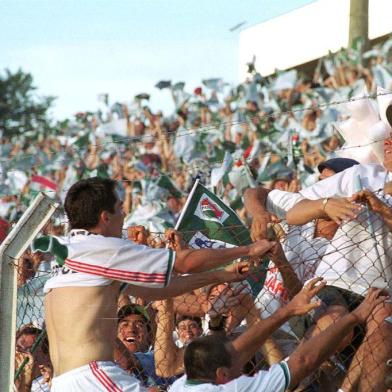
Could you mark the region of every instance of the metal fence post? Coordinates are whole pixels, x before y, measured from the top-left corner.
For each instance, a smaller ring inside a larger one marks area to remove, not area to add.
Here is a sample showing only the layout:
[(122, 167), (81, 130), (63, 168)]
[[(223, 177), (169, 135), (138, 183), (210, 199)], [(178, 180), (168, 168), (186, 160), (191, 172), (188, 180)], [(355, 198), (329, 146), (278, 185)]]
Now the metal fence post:
[(39, 193), (0, 246), (0, 365), (0, 392), (13, 391), (16, 323), (17, 279), (17, 271), (15, 267), (15, 263), (48, 221), (58, 207), (58, 204), (42, 193)]

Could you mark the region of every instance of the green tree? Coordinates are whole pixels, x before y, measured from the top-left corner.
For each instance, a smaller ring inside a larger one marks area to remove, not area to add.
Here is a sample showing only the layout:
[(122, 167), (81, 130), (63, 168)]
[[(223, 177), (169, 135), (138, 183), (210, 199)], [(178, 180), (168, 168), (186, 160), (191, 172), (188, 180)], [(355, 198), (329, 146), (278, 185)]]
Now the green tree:
[(30, 73), (26, 73), (19, 69), (14, 73), (7, 69), (0, 76), (0, 128), (4, 136), (10, 137), (24, 134), (30, 137), (40, 134), (47, 135), (53, 132), (55, 128), (48, 112), (52, 105), (55, 98), (50, 96), (39, 96), (36, 92), (37, 88), (33, 85), (33, 78)]

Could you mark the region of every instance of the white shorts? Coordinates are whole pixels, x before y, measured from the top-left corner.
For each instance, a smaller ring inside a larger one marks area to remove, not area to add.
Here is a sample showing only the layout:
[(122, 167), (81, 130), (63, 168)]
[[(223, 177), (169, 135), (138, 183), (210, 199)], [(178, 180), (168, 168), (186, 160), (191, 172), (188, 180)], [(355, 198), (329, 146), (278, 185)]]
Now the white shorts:
[(127, 373), (112, 361), (93, 361), (87, 365), (74, 369), (52, 379), (51, 392), (132, 392), (138, 392), (147, 391), (136, 378)]

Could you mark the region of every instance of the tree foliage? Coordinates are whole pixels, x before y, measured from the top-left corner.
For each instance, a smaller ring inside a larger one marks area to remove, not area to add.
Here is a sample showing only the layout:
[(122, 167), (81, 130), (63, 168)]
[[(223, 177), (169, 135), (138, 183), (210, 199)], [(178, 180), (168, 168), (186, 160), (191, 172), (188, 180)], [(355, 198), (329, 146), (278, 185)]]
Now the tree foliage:
[(2, 131), (4, 136), (10, 137), (24, 134), (24, 135), (32, 137), (38, 134), (47, 135), (54, 131), (54, 127), (48, 112), (52, 105), (55, 98), (50, 96), (39, 96), (36, 92), (37, 88), (33, 85), (33, 78), (30, 73), (26, 73), (19, 69), (14, 73), (7, 69), (0, 76), (0, 131)]

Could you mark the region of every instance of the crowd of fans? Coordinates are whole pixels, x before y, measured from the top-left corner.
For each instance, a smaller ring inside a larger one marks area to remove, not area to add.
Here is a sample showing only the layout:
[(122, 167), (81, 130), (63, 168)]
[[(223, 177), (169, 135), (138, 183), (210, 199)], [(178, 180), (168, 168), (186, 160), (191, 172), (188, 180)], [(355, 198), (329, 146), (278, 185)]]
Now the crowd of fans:
[[(237, 86), (230, 86), (220, 79), (205, 80), (190, 93), (182, 82), (159, 81), (156, 87), (170, 89), (176, 110), (170, 115), (150, 110), (148, 94), (139, 94), (131, 104), (119, 103), (109, 104), (107, 96), (101, 97), (100, 110), (94, 113), (79, 113), (55, 135), (27, 135), (17, 140), (3, 137), (0, 146), (2, 177), (0, 208), (2, 240), (12, 223), (16, 222), (39, 190), (62, 202), (70, 186), (78, 180), (95, 176), (116, 179), (126, 215), (123, 236), (138, 244), (160, 249), (171, 245), (164, 233), (176, 223), (194, 181), (198, 178), (234, 209), (247, 226), (253, 225), (251, 233), (254, 240), (262, 238), (261, 227), (255, 224), (255, 211), (243, 198), (245, 190), (259, 186), (273, 190), (295, 193), (321, 180), (363, 163), (363, 157), (344, 147), (344, 134), (338, 125), (350, 118), (350, 109), (343, 103), (365, 92), (377, 93), (377, 86), (392, 91), (392, 38), (362, 55), (360, 48), (344, 50), (320, 60), (312, 76), (296, 70), (280, 72), (264, 79), (250, 62), (247, 81)], [(355, 219), (360, 212), (322, 194), (317, 199), (325, 199), (322, 215), (315, 213), (305, 222), (296, 220), (297, 196), (290, 198), (285, 208), (289, 215), (274, 210), (265, 238), (277, 241), (277, 245), (269, 254), (270, 259), (263, 289), (255, 295), (247, 281), (238, 278), (209, 285), (169, 299), (157, 301), (130, 295), (124, 290), (118, 300), (118, 333), (114, 359), (124, 369), (138, 378), (143, 385), (164, 391), (187, 371), (183, 354), (191, 342), (202, 336), (211, 334), (234, 340), (261, 318), (267, 318), (295, 297), (307, 281), (315, 276), (319, 261), (331, 252), (332, 242), (338, 254), (342, 243), (334, 242), (348, 219)], [(57, 266), (48, 253), (32, 253), (29, 249), (18, 262), (18, 304), (16, 352), (16, 388), (21, 391), (49, 391), (53, 374), (45, 328), (43, 306), (43, 285)], [(253, 375), (289, 357), (299, 345), (354, 309), (354, 304), (345, 310), (325, 294), (320, 296), (324, 304), (309, 316), (294, 317), (275, 330), (253, 354), (244, 367), (243, 374)], [(344, 392), (354, 389), (359, 377), (347, 380), (348, 371), (367, 331), (359, 327), (340, 340), (333, 356), (309, 377), (301, 382), (297, 390), (316, 391), (336, 391), (342, 386)], [(384, 218), (384, 223), (388, 228), (390, 186), (384, 188), (385, 200), (377, 194), (356, 193), (355, 208), (361, 203)], [(67, 229), (67, 218), (61, 210), (45, 229), (45, 234), (64, 235)], [(383, 241), (379, 250), (386, 259), (384, 265), (386, 286), (390, 288), (391, 259)], [(381, 380), (368, 380), (368, 385), (384, 385), (386, 370), (380, 373)], [(364, 292), (354, 291), (356, 306), (363, 300)], [(344, 267), (335, 265), (338, 274), (345, 272)], [(369, 229), (365, 238), (374, 236)], [(367, 289), (375, 282), (370, 280)]]

